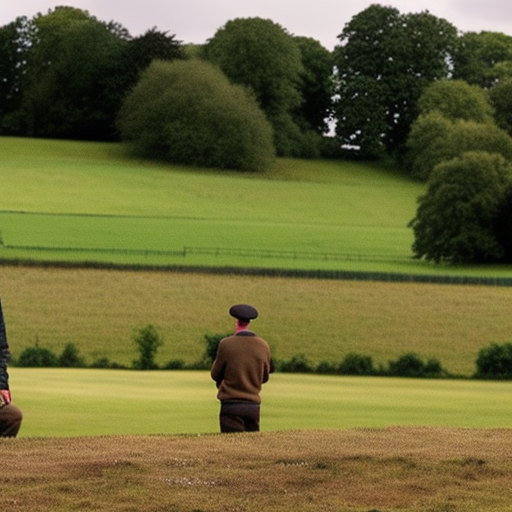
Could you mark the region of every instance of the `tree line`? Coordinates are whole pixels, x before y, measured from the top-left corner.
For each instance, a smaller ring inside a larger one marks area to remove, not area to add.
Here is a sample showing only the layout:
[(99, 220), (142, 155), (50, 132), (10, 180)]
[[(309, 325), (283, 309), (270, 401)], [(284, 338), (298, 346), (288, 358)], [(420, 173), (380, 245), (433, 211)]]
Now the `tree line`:
[(494, 32), (460, 33), (454, 25), (427, 12), (403, 14), (395, 8), (373, 4), (352, 18), (339, 32), (339, 45), (331, 52), (314, 39), (292, 35), (279, 24), (260, 18), (234, 19), (222, 26), (202, 45), (184, 45), (174, 36), (154, 28), (135, 38), (116, 21), (104, 22), (82, 10), (63, 6), (31, 18), (21, 17), (0, 28), (0, 135), (111, 141), (123, 140), (135, 155), (192, 165), (251, 171), (266, 168), (276, 156), (374, 159), (391, 158), (415, 179), (428, 182), (427, 193), (420, 198), (417, 214), (410, 225), (415, 235), (414, 254), (429, 261), (459, 263), (512, 262), (512, 36)]

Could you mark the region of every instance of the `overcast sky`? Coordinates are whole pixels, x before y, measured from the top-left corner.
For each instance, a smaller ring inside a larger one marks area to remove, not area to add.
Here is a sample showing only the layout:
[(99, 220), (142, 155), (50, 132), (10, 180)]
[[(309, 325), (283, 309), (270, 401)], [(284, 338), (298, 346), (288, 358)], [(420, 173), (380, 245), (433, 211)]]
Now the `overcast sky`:
[(327, 49), (332, 50), (338, 42), (337, 36), (353, 16), (375, 3), (395, 7), (402, 13), (428, 11), (435, 16), (446, 19), (461, 31), (494, 31), (512, 35), (512, 0), (390, 0), (376, 1), (354, 0), (350, 1), (342, 0), (59, 0), (0, 0), (0, 26), (15, 20), (19, 16), (31, 17), (39, 12), (44, 14), (56, 6), (65, 5), (83, 9), (102, 21), (115, 21), (126, 27), (132, 36), (137, 36), (154, 27), (161, 31), (176, 35), (176, 39), (188, 43), (203, 43), (228, 21), (236, 18), (259, 17), (269, 19), (279, 24), (293, 35), (311, 37), (321, 42)]

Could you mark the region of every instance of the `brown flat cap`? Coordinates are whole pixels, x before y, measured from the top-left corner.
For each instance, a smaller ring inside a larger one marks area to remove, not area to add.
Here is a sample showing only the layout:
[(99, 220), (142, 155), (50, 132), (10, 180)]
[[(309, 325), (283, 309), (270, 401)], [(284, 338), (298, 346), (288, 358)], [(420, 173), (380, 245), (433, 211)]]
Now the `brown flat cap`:
[(249, 322), (249, 321), (254, 319), (258, 317), (258, 311), (253, 306), (246, 304), (237, 304), (232, 306), (229, 310), (229, 314), (233, 317), (241, 321)]

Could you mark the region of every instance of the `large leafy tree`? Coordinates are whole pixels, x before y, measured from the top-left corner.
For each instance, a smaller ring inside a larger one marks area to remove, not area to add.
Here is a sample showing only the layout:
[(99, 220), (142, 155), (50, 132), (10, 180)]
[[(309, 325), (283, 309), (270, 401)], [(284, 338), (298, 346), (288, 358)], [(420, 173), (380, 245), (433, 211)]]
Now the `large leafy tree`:
[(420, 117), (414, 124), (408, 141), (409, 153), (407, 159), (407, 164), (413, 177), (425, 181), (429, 178), (435, 166), (443, 162), (459, 156), (468, 151), (483, 151), (497, 154), (512, 163), (512, 138), (505, 132), (492, 123), (480, 123), (459, 119), (451, 121), (441, 115), (437, 111)]
[(184, 57), (181, 43), (166, 33), (152, 29), (133, 39), (126, 29), (117, 23), (100, 21), (86, 11), (69, 7), (59, 7), (45, 14), (38, 14), (33, 19), (21, 18), (0, 29), (0, 131), (5, 134), (84, 139), (109, 140), (119, 137), (115, 128), (115, 117), (128, 90), (134, 86), (143, 70), (155, 59), (171, 60)]
[(427, 181), (435, 165), (458, 156), (467, 151), (476, 150), (500, 154), (507, 160), (512, 161), (512, 138), (494, 123), (493, 110), (486, 93), (481, 87), (470, 85), (460, 80), (443, 80), (430, 84), (418, 101), (420, 115), (412, 124), (407, 143), (408, 152), (405, 160), (406, 166), (413, 177)]
[(151, 63), (154, 59), (168, 61), (185, 58), (185, 52), (181, 42), (175, 39), (176, 35), (170, 35), (166, 32), (159, 31), (155, 27), (147, 31), (142, 35), (134, 38), (130, 38), (126, 47), (124, 56), (125, 76), (120, 76), (121, 80), (126, 80), (125, 89), (133, 87), (140, 77), (141, 72), (145, 70)]
[(384, 153), (393, 154), (401, 151), (406, 140), (411, 123), (417, 116), (417, 102), (424, 89), (433, 81), (449, 75), (448, 58), (451, 53), (457, 37), (457, 29), (445, 20), (424, 12), (417, 14), (401, 14), (397, 9), (374, 4), (352, 18), (339, 36), (340, 44), (335, 51), (335, 58), (338, 99), (335, 106), (337, 124), (336, 133), (341, 144), (356, 148), (362, 157), (377, 157)]
[(25, 135), (35, 136), (92, 139), (102, 139), (114, 137), (113, 124), (114, 112), (120, 103), (111, 100), (118, 97), (118, 89), (121, 85), (116, 79), (120, 72), (123, 52), (129, 36), (119, 25), (102, 23), (85, 11), (68, 7), (59, 7), (45, 15), (38, 14), (33, 20), (35, 31), (31, 46), (27, 55), (26, 70), (23, 81), (23, 97), (18, 115)]
[(294, 39), (300, 49), (303, 68), (300, 87), (302, 98), (302, 102), (296, 113), (298, 121), (305, 129), (311, 129), (320, 134), (326, 133), (329, 129), (329, 120), (332, 116), (332, 107), (333, 85), (332, 77), (333, 73), (333, 57), (331, 52), (324, 47), (316, 40), (311, 38), (296, 36)]
[(252, 171), (265, 168), (273, 159), (272, 129), (254, 98), (243, 86), (231, 84), (222, 72), (212, 65), (198, 59), (179, 61), (170, 62), (153, 61), (124, 102), (119, 114), (118, 123), (123, 139), (129, 142), (136, 153), (147, 157), (158, 158), (181, 164)]
[(34, 24), (26, 17), (18, 17), (15, 21), (0, 28), (0, 133), (16, 131), (18, 124), (11, 114), (19, 108), (22, 100), (23, 82), (27, 66), (27, 56), (32, 45), (34, 33)]
[(494, 230), (496, 237), (504, 252), (503, 261), (508, 264), (512, 263), (512, 183), (506, 192), (504, 199), (501, 204), (496, 220)]
[(410, 223), (415, 235), (413, 250), (416, 257), (436, 262), (463, 263), (478, 263), (500, 261), (505, 257), (505, 249), (500, 243), (499, 235), (496, 231), (496, 223), (502, 212), (505, 200), (512, 184), (512, 169), (509, 162), (499, 155), (482, 152), (468, 152), (452, 160), (444, 162), (436, 166), (431, 176), (426, 194), (419, 198), (419, 205), (416, 216)]
[(508, 73), (510, 77), (510, 64), (512, 60), (512, 37), (501, 33), (484, 31), (479, 33), (473, 32), (468, 32), (461, 35), (458, 40), (453, 52), (453, 78), (463, 80), (471, 84), (479, 85), (485, 88), (490, 88)]
[(502, 80), (489, 91), (490, 100), (495, 110), (495, 117), (497, 125), (504, 130), (512, 137), (512, 77), (507, 79)]
[(486, 92), (479, 86), (475, 85), (471, 85), (462, 80), (440, 80), (432, 83), (425, 89), (418, 101), (419, 114), (426, 114), (435, 111), (441, 112), (443, 116), (450, 120), (460, 119), (482, 123), (490, 123), (494, 122), (493, 109)]
[(270, 20), (259, 18), (239, 18), (226, 22), (202, 48), (201, 56), (218, 66), (232, 82), (243, 85), (251, 89), (257, 101), (274, 128), (275, 145), (279, 154), (284, 155), (294, 154), (300, 147), (300, 130), (293, 117), (293, 113), (299, 108), (303, 100), (301, 93), (301, 76), (304, 71), (301, 52), (293, 37), (284, 28)]

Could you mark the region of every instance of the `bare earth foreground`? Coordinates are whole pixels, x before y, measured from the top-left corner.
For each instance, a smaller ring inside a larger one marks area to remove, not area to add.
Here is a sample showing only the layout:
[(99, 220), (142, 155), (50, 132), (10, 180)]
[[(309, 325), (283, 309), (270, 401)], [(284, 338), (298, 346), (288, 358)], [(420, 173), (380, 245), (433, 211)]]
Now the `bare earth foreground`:
[(426, 511), (503, 512), (512, 510), (512, 429), (497, 429), (388, 428), (329, 431), (302, 431), (223, 435), (56, 438), (0, 439), (2, 458), (2, 477), (0, 484), (2, 511), (93, 511), (103, 512), (130, 511), (251, 512), (272, 510), (281, 511), (332, 511), (357, 512)]

